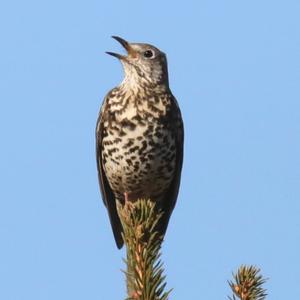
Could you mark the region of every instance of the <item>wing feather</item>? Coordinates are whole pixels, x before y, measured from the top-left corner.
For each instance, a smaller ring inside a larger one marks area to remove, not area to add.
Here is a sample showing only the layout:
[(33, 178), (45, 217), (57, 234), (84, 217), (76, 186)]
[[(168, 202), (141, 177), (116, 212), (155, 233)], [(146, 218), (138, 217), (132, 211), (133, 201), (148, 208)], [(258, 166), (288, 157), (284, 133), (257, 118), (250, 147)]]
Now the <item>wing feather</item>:
[(109, 184), (103, 168), (102, 159), (102, 149), (103, 127), (103, 123), (105, 119), (105, 106), (107, 102), (108, 95), (104, 101), (98, 117), (96, 128), (96, 154), (98, 175), (99, 183), (103, 201), (108, 211), (109, 217), (117, 247), (120, 249), (124, 244), (122, 236), (122, 227), (120, 219), (117, 212), (116, 204), (116, 200), (111, 188)]
[(172, 94), (172, 105), (170, 111), (170, 119), (169, 121), (173, 126), (174, 133), (176, 141), (176, 156), (175, 173), (174, 177), (166, 194), (163, 203), (163, 214), (161, 222), (159, 229), (162, 236), (165, 234), (169, 221), (171, 215), (176, 203), (178, 195), (181, 177), (182, 165), (183, 165), (184, 143), (184, 130), (183, 123), (180, 110), (177, 101)]

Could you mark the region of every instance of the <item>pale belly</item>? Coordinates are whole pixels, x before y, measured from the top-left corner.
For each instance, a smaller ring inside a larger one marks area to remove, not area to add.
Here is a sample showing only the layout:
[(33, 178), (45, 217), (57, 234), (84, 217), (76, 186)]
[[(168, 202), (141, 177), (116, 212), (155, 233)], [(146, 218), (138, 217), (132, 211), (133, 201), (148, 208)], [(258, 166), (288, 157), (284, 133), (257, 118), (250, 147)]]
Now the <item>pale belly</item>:
[(150, 198), (154, 200), (160, 201), (164, 194), (168, 189), (174, 177), (174, 173), (176, 160), (176, 153), (175, 140), (170, 130), (164, 128), (160, 125), (153, 124), (151, 128), (144, 126), (137, 126), (134, 130), (124, 129), (125, 134), (121, 137), (119, 131), (110, 131), (108, 135), (103, 138), (103, 147), (102, 156), (104, 169), (110, 185), (117, 198), (122, 199), (125, 192), (129, 195), (129, 199), (134, 200), (138, 198)]

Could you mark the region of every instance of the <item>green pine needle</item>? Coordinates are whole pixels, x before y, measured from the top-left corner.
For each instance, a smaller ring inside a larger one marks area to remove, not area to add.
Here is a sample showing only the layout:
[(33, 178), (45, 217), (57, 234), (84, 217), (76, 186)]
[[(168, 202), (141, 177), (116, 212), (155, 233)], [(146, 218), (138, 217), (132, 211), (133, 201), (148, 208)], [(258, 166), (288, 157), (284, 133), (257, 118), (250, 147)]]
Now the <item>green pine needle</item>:
[(118, 211), (123, 227), (123, 237), (127, 250), (127, 259), (125, 260), (127, 267), (126, 276), (128, 296), (127, 300), (167, 300), (170, 291), (165, 292), (165, 279), (163, 265), (160, 259), (161, 255), (160, 251), (162, 242), (162, 238), (155, 229), (158, 222), (163, 214), (155, 208), (155, 203), (149, 200), (139, 200), (133, 203), (128, 202), (124, 205), (118, 204)]
[(265, 283), (267, 279), (263, 278), (263, 276), (259, 274), (260, 269), (253, 266), (246, 266), (242, 265), (236, 274), (233, 274), (234, 280), (228, 282), (233, 292), (233, 296), (228, 298), (231, 300), (236, 300), (237, 298), (241, 300), (264, 300), (267, 295), (266, 290), (261, 286)]

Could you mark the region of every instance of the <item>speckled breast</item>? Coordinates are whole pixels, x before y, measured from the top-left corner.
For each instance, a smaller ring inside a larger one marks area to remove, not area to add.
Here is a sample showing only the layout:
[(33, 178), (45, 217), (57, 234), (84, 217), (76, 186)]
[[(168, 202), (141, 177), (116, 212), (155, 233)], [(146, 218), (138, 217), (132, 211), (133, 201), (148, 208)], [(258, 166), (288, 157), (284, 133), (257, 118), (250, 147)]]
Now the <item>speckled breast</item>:
[(102, 156), (103, 166), (110, 185), (117, 199), (123, 199), (124, 193), (128, 193), (129, 200), (135, 200), (138, 198), (150, 198), (156, 201), (161, 201), (164, 194), (169, 187), (174, 175), (176, 156), (175, 138), (173, 132), (168, 125), (164, 121), (163, 116), (157, 118), (152, 115), (141, 115), (137, 111), (133, 112), (128, 111), (104, 123), (104, 136), (102, 142)]

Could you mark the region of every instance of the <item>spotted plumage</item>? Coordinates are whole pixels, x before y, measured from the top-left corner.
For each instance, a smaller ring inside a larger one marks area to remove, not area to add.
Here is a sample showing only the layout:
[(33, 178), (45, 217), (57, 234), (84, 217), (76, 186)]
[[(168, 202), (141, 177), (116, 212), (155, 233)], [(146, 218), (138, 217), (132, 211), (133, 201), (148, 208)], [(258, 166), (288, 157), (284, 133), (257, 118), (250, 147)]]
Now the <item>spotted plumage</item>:
[(157, 203), (157, 207), (163, 210), (163, 216), (158, 228), (161, 234), (165, 234), (169, 219), (176, 202), (180, 182), (183, 154), (183, 125), (179, 108), (176, 100), (170, 91), (168, 81), (167, 63), (165, 54), (153, 46), (146, 44), (129, 43), (118, 37), (113, 37), (119, 41), (128, 52), (128, 56), (107, 52), (121, 60), (125, 71), (125, 78), (119, 86), (111, 90), (105, 98), (99, 114), (96, 130), (96, 151), (99, 180), (103, 199), (108, 211), (117, 246), (121, 248), (123, 244), (122, 234), (122, 228), (116, 207), (116, 202), (134, 201), (140, 198), (149, 198)]

